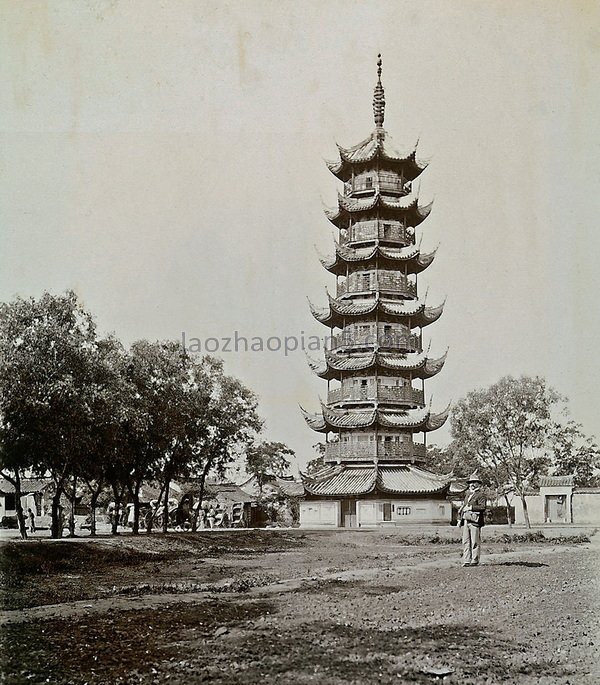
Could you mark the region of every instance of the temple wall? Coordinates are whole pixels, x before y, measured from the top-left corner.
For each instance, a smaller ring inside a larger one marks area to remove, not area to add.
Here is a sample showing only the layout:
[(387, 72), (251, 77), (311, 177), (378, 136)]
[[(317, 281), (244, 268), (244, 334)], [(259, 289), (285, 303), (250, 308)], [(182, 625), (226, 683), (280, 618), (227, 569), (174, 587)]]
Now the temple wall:
[(573, 523), (578, 524), (600, 524), (600, 492), (588, 493), (575, 492), (573, 495), (572, 505)]
[[(309, 528), (318, 527), (381, 527), (423, 523), (428, 524), (450, 525), (452, 512), (450, 502), (445, 499), (410, 498), (394, 499), (384, 499), (380, 497), (347, 500), (321, 499), (305, 500), (300, 503), (300, 526)], [(356, 505), (348, 510), (348, 502)]]
[(340, 501), (330, 500), (314, 500), (310, 501), (300, 501), (300, 527), (338, 527), (340, 520)]
[[(579, 492), (575, 489), (570, 495), (567, 488), (555, 488), (548, 496), (545, 492), (535, 495), (527, 495), (526, 500), (531, 525), (538, 525), (549, 523), (600, 524), (600, 492)], [(556, 520), (547, 520), (547, 506), (546, 497), (556, 496), (557, 494), (565, 496), (565, 506), (564, 517)], [(515, 507), (515, 523), (523, 525), (525, 521), (522, 505), (519, 498), (515, 498), (513, 503)]]
[(396, 526), (411, 523), (429, 523), (450, 524), (451, 518), (451, 503), (445, 500), (433, 499), (380, 499), (358, 500), (357, 505), (357, 523), (358, 527), (381, 526)]

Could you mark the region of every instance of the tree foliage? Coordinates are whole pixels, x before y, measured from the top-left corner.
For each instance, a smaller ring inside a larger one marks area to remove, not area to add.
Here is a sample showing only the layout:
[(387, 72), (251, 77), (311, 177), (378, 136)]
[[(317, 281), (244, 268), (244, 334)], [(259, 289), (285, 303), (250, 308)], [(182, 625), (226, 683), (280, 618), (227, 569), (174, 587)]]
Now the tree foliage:
[(527, 526), (529, 522), (525, 493), (536, 485), (538, 476), (543, 473), (576, 473), (580, 484), (589, 483), (598, 464), (598, 448), (593, 441), (584, 437), (578, 424), (564, 421), (565, 400), (541, 378), (523, 376), (517, 379), (507, 376), (488, 388), (471, 392), (455, 406), (451, 418), (453, 442), (449, 462), (461, 467), (465, 464), (485, 470), (485, 476), (499, 496), (512, 491), (521, 499)]
[(286, 474), (291, 465), (289, 457), (291, 458), (295, 456), (295, 452), (284, 444), (280, 442), (268, 442), (262, 441), (249, 446), (246, 451), (246, 458), (245, 467), (249, 474), (253, 475), (257, 481), (259, 489), (259, 496), (262, 495), (262, 489), (269, 476), (282, 476)]
[[(20, 505), (20, 481), (25, 472), (50, 476), (53, 484), (52, 511), (52, 536), (57, 537), (63, 533), (62, 503), (67, 495), (71, 504), (71, 532), (74, 533), (74, 508), (83, 484), (88, 489), (93, 506), (106, 486), (111, 488), (117, 509), (127, 500), (134, 504), (134, 533), (139, 529), (140, 488), (145, 481), (159, 481), (167, 504), (170, 484), (174, 479), (201, 476), (200, 500), (204, 481), (211, 470), (221, 475), (234, 458), (252, 443), (263, 424), (257, 414), (257, 397), (238, 380), (224, 373), (222, 361), (209, 357), (193, 359), (179, 343), (138, 341), (127, 351), (114, 337), (98, 338), (94, 320), (72, 291), (59, 296), (44, 294), (40, 299), (20, 299), (0, 306), (0, 470), (16, 488), (17, 512), (23, 536), (27, 535)], [(114, 517), (113, 533), (117, 528), (118, 515)]]
[(309, 474), (313, 473), (319, 470), (325, 466), (325, 462), (324, 460), (326, 449), (326, 444), (319, 442), (313, 445), (313, 449), (315, 450), (316, 456), (312, 459), (307, 462), (306, 469), (306, 473)]

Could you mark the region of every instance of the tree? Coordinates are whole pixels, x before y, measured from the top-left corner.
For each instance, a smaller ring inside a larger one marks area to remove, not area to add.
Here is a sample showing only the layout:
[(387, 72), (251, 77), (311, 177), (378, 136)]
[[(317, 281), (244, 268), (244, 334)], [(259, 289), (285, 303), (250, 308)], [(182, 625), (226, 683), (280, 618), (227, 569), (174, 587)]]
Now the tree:
[(306, 469), (306, 473), (309, 475), (314, 473), (325, 467), (325, 461), (324, 459), (326, 451), (326, 444), (319, 442), (312, 446), (316, 453), (315, 457), (307, 462)]
[(470, 393), (455, 406), (451, 420), (456, 452), (474, 456), (479, 466), (488, 469), (494, 483), (498, 486), (507, 482), (521, 500), (527, 527), (530, 527), (525, 493), (533, 484), (538, 474), (551, 463), (547, 448), (554, 426), (551, 410), (562, 398), (540, 378), (523, 376), (518, 379), (506, 376), (486, 390), (477, 390)]
[(553, 470), (555, 475), (574, 475), (574, 485), (580, 487), (597, 487), (600, 483), (600, 476), (598, 472), (600, 468), (600, 448), (593, 438), (585, 436), (582, 431), (582, 425), (568, 419), (567, 423), (555, 422), (551, 436), (551, 442), (553, 457)]
[[(20, 469), (29, 468), (41, 474), (49, 473), (54, 483), (54, 495), (52, 499), (52, 537), (62, 535), (60, 501), (69, 478), (76, 472), (77, 460), (84, 452), (92, 417), (89, 400), (90, 372), (94, 365), (92, 360), (97, 348), (96, 330), (92, 317), (79, 303), (75, 294), (70, 291), (57, 297), (46, 293), (39, 300), (18, 298), (13, 302), (0, 305), (0, 418), (2, 426), (2, 457), (12, 470), (17, 489)], [(20, 490), (15, 497), (20, 505)]]
[[(192, 447), (197, 436), (197, 428), (203, 425), (209, 398), (206, 380), (187, 353), (178, 342), (156, 342), (138, 341), (132, 345), (126, 373), (135, 389), (136, 403), (143, 419), (141, 423), (143, 431), (129, 430), (129, 467), (128, 489), (134, 505), (133, 531), (137, 534), (139, 526), (139, 493), (143, 481), (149, 479), (157, 480), (161, 485), (160, 496), (163, 500), (162, 530), (166, 532), (168, 524), (170, 486), (173, 480), (187, 473), (189, 464), (192, 460)], [(148, 528), (150, 533), (152, 523), (150, 518)]]
[(198, 364), (204, 367), (209, 384), (210, 398), (203, 428), (192, 448), (192, 460), (189, 466), (191, 474), (200, 474), (198, 493), (198, 499), (193, 516), (192, 529), (196, 530), (198, 518), (204, 495), (206, 481), (210, 472), (214, 470), (220, 477), (224, 476), (227, 469), (245, 450), (254, 440), (256, 435), (262, 428), (262, 421), (257, 414), (258, 401), (256, 395), (235, 378), (224, 374), (222, 361), (206, 355)]
[(284, 444), (280, 442), (268, 442), (262, 441), (249, 446), (246, 451), (245, 467), (248, 473), (254, 476), (257, 480), (259, 491), (259, 500), (262, 499), (263, 488), (269, 476), (282, 476), (286, 473), (290, 466), (290, 460), (286, 457), (295, 457), (295, 452)]
[(92, 380), (91, 409), (93, 417), (87, 449), (81, 458), (78, 466), (79, 474), (90, 494), (90, 536), (96, 536), (96, 510), (100, 497), (107, 487), (115, 480), (114, 473), (127, 471), (122, 462), (125, 453), (124, 432), (126, 427), (135, 415), (136, 409), (134, 390), (123, 372), (126, 365), (127, 356), (120, 342), (112, 337), (98, 341), (95, 372)]

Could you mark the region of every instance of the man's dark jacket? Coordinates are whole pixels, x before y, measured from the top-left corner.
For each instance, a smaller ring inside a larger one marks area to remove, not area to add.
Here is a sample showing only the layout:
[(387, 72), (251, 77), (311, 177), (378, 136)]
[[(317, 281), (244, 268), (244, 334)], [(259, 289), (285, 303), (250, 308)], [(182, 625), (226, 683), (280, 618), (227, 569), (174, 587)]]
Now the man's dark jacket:
[(487, 500), (487, 496), (483, 488), (472, 492), (470, 490), (466, 495), (463, 504), (460, 508), (458, 513), (461, 527), (466, 521), (462, 518), (465, 511), (466, 507), (470, 505), (472, 511), (478, 514), (478, 521), (471, 521), (472, 524), (478, 527), (483, 527), (485, 524), (485, 515)]

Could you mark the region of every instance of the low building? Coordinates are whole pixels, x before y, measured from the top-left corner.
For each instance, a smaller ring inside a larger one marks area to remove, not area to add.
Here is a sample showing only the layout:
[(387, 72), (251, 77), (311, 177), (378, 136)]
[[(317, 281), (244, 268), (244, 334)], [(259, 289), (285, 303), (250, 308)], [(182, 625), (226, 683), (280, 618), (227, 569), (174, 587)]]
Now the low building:
[[(525, 497), (530, 523), (535, 525), (544, 524), (576, 524), (581, 525), (600, 524), (600, 488), (578, 487), (574, 485), (574, 475), (544, 476), (539, 478), (539, 489), (529, 492)], [(515, 520), (517, 524), (525, 524), (525, 519), (522, 503), (519, 498), (515, 498)]]
[(280, 477), (273, 475), (269, 475), (260, 484), (256, 476), (252, 476), (239, 485), (240, 489), (252, 497), (255, 501), (251, 526), (261, 527), (274, 525), (293, 526), (298, 525), (299, 511), (298, 501), (304, 496), (304, 488), (302, 484), (291, 477)]
[[(36, 516), (41, 516), (45, 514), (48, 507), (48, 493), (52, 486), (50, 479), (23, 478), (21, 484), (21, 505), (26, 516), (28, 509), (32, 510)], [(0, 523), (4, 519), (12, 519), (16, 520), (16, 495), (14, 486), (7, 480), (3, 477), (0, 477)]]
[(450, 485), (450, 477), (437, 475), (420, 466), (407, 464), (389, 465), (363, 465), (346, 464), (326, 467), (310, 476), (302, 474), (306, 497), (300, 504), (300, 515), (301, 527), (360, 527), (393, 526), (418, 523), (450, 524), (453, 508), (447, 498)]

